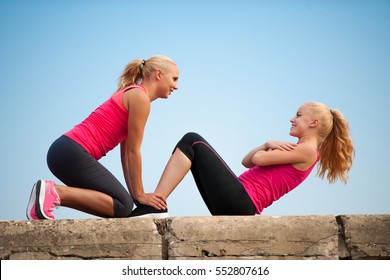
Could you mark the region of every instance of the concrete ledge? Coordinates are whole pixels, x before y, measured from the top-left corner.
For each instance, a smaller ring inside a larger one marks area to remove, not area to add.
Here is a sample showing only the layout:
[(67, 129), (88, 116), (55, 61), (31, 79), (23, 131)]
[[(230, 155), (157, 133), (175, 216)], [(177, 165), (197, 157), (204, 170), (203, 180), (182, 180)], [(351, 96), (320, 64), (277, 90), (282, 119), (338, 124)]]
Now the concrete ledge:
[(0, 259), (128, 259), (132, 260), (153, 259), (280, 259), (390, 259), (390, 215), (342, 215), (337, 217), (328, 215), (314, 215), (312, 216), (260, 216), (178, 217), (156, 220), (150, 218), (126, 219), (106, 219), (35, 221), (0, 221)]
[(88, 220), (67, 220), (21, 221), (0, 221), (0, 227), (2, 230), (0, 234), (0, 259), (22, 259), (26, 260), (33, 259), (146, 259), (162, 259), (162, 246), (161, 237), (157, 230), (156, 226), (152, 219), (92, 219)]
[(354, 259), (390, 259), (390, 215), (343, 215), (336, 217), (342, 229), (341, 232), (342, 239), (346, 244), (342, 246), (347, 249), (347, 258)]
[(167, 233), (166, 237), (168, 250), (169, 259), (338, 259), (338, 228), (335, 218), (331, 216), (273, 217), (249, 217), (244, 217), (178, 217), (167, 220)]

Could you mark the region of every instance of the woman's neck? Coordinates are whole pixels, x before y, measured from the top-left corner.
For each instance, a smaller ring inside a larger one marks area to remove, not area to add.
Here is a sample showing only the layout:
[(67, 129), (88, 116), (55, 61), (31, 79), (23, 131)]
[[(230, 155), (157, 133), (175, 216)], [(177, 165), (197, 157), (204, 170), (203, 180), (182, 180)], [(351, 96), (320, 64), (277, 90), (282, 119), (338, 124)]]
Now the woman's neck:
[(316, 148), (317, 148), (319, 143), (316, 137), (306, 137), (308, 136), (304, 137), (299, 138), (299, 139), (297, 143), (298, 144), (306, 143), (311, 145)]
[(144, 81), (141, 83), (144, 88), (145, 88), (146, 93), (148, 96), (150, 100), (150, 102), (151, 102), (157, 99), (157, 97), (155, 93), (155, 88), (152, 84), (147, 82), (148, 81)]

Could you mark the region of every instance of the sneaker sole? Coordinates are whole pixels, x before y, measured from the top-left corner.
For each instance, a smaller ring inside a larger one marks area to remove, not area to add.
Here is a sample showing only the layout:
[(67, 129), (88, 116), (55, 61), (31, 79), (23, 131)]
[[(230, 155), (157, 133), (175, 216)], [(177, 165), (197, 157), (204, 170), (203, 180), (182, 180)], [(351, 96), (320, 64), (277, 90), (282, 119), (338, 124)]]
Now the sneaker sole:
[(37, 218), (42, 219), (48, 219), (52, 220), (54, 219), (45, 215), (43, 207), (44, 203), (45, 196), (46, 190), (46, 186), (44, 181), (43, 180), (39, 180), (36, 185), (36, 199), (35, 210)]
[(36, 184), (34, 184), (31, 192), (27, 208), (26, 213), (27, 218), (30, 220), (34, 220), (34, 219), (31, 215), (31, 211), (33, 208), (36, 201)]
[(150, 213), (152, 214), (148, 214), (130, 217), (131, 218), (146, 218), (150, 217), (156, 219), (164, 219), (169, 217), (169, 214), (167, 213)]

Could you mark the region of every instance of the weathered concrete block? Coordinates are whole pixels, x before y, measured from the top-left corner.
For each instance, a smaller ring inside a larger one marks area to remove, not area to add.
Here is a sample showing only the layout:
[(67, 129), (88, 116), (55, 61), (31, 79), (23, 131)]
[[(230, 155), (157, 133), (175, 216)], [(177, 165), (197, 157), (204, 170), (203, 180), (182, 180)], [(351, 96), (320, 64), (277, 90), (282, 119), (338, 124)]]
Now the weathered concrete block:
[(390, 259), (390, 215), (342, 215), (337, 217), (338, 221), (342, 226), (343, 231), (341, 237), (345, 243), (345, 246), (349, 254), (348, 258), (355, 259)]
[(318, 215), (314, 216), (285, 216), (281, 217), (261, 216), (248, 216), (182, 217), (175, 217), (158, 220), (148, 218), (130, 219), (106, 219), (35, 221), (0, 221), (0, 259), (150, 259), (210, 259), (390, 259), (390, 215), (358, 215), (326, 216)]
[(21, 221), (0, 221), (0, 227), (2, 231), (0, 241), (0, 259), (119, 259), (162, 259), (162, 239), (157, 229), (156, 225), (152, 219), (89, 219), (87, 220), (67, 220)]
[(288, 216), (282, 217), (254, 216), (226, 217), (176, 217), (166, 219), (165, 239), (168, 259), (338, 259), (338, 227), (334, 216)]

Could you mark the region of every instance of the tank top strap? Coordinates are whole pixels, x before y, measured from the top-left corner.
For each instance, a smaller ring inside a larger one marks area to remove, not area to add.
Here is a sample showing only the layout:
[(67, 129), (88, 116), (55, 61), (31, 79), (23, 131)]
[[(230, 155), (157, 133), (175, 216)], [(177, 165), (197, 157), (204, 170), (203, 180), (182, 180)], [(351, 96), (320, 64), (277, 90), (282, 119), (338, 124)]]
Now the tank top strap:
[(131, 85), (121, 89), (120, 91), (124, 92), (128, 90), (129, 89), (134, 88), (138, 88), (142, 89), (146, 94), (146, 90), (144, 86), (145, 85), (139, 84), (133, 84), (135, 85)]
[(124, 110), (127, 111), (127, 110), (124, 106), (122, 100), (123, 95), (126, 90), (133, 88), (140, 88), (146, 95), (146, 90), (144, 86), (141, 84), (137, 84), (139, 85), (131, 85), (121, 89), (112, 95), (112, 98), (119, 107)]

